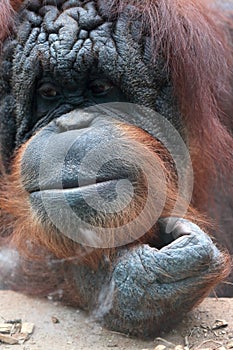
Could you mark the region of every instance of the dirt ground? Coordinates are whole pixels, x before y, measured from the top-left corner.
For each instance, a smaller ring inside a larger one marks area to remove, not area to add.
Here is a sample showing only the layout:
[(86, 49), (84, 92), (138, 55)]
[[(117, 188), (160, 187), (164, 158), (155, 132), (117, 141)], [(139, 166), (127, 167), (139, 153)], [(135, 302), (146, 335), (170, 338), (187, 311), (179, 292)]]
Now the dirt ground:
[(221, 299), (208, 298), (194, 311), (187, 316), (186, 319), (168, 334), (161, 334), (161, 338), (157, 338), (152, 341), (145, 341), (130, 338), (124, 335), (118, 334), (104, 329), (93, 321), (82, 311), (70, 308), (51, 301), (31, 298), (9, 291), (0, 291), (0, 310), (1, 324), (9, 320), (21, 319), (24, 322), (30, 322), (34, 324), (35, 328), (29, 339), (20, 345), (9, 345), (2, 343), (0, 345), (0, 350), (5, 350), (9, 349), (16, 350), (93, 350), (111, 349), (122, 350), (163, 350), (167, 349), (186, 350), (193, 349), (197, 350), (216, 349), (222, 350), (227, 349), (233, 349), (233, 299), (229, 299), (225, 298)]

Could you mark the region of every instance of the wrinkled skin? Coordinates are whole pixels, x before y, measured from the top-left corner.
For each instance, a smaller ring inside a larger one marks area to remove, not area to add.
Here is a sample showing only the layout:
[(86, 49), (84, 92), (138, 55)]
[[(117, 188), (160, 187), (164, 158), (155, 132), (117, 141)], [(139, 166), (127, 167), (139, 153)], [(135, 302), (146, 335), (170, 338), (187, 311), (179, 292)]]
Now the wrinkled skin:
[[(112, 268), (111, 273), (106, 275), (106, 266), (102, 267), (95, 276), (87, 267), (74, 272), (75, 279), (80, 286), (86, 305), (90, 305), (90, 300), (96, 302), (94, 315), (98, 318), (103, 319), (104, 324), (114, 330), (143, 337), (147, 337), (167, 329), (174, 324), (203, 298), (205, 294), (206, 285), (222, 268), (221, 264), (222, 256), (208, 236), (195, 225), (185, 220), (178, 220), (174, 227), (174, 237), (182, 236), (160, 250), (143, 245), (130, 249), (120, 249), (118, 257)], [(161, 224), (161, 233), (163, 231), (166, 220), (165, 218)], [(190, 299), (190, 292), (194, 294)]]
[[(32, 211), (40, 214), (46, 223), (47, 218), (39, 199), (41, 186), (38, 181), (41, 152), (46, 142), (45, 134), (58, 134), (58, 144), (63, 133), (67, 139), (71, 130), (86, 130), (86, 139), (74, 147), (81, 159), (87, 150), (93, 148), (111, 135), (118, 137), (116, 125), (118, 120), (113, 119), (109, 132), (108, 120), (104, 117), (97, 119), (89, 114), (84, 121), (79, 118), (81, 109), (97, 104), (109, 102), (130, 102), (149, 107), (166, 117), (179, 131), (185, 139), (183, 123), (173, 96), (171, 84), (163, 66), (163, 57), (159, 58), (152, 65), (149, 41), (140, 37), (140, 28), (136, 20), (131, 26), (127, 13), (121, 16), (115, 21), (107, 21), (103, 8), (97, 8), (92, 0), (81, 6), (77, 0), (73, 6), (71, 1), (59, 1), (60, 5), (58, 9), (52, 5), (54, 1), (46, 1), (47, 6), (37, 6), (37, 1), (32, 1), (30, 5), (19, 13), (16, 38), (5, 43), (2, 62), (1, 93), (1, 144), (4, 151), (2, 155), (6, 168), (15, 149), (19, 149), (28, 140), (26, 152), (21, 157), (21, 168), (22, 185), (30, 199)], [(69, 268), (75, 282), (72, 287), (79, 296), (81, 307), (90, 310), (108, 327), (115, 330), (145, 337), (155, 334), (171, 325), (171, 319), (175, 322), (202, 300), (226, 272), (229, 262), (224, 254), (218, 250), (211, 240), (199, 227), (184, 219), (174, 219), (173, 229), (167, 238), (166, 229), (167, 218), (160, 221), (160, 235), (163, 247), (159, 250), (146, 244), (139, 244), (128, 247), (118, 247), (111, 262), (103, 257), (96, 269), (85, 265), (70, 264)], [(142, 118), (123, 121), (131, 123), (155, 136), (155, 127), (152, 120)], [(59, 163), (53, 158), (54, 174), (47, 172), (44, 181), (44, 190), (56, 190), (55, 176)], [(67, 188), (71, 188), (73, 179), (71, 169), (77, 162), (71, 152), (64, 177)], [(84, 216), (92, 216), (83, 205), (79, 209)], [(114, 169), (113, 174), (105, 173), (101, 175), (105, 179), (114, 179)], [(119, 171), (118, 179), (124, 177), (124, 170)], [(77, 201), (70, 197), (70, 203), (75, 207)], [(85, 174), (87, 183), (91, 183), (91, 177)], [(29, 138), (38, 131), (32, 142)], [(106, 195), (108, 188), (104, 188), (102, 193)], [(75, 115), (73, 120), (71, 114), (72, 110)], [(94, 125), (96, 129), (89, 128)]]
[[(96, 103), (102, 103), (118, 101), (128, 101), (150, 107), (170, 119), (176, 124), (181, 123), (172, 98), (172, 89), (162, 68), (162, 62), (158, 62), (156, 67), (150, 64), (150, 54), (149, 42), (142, 45), (137, 42), (137, 22), (131, 34), (127, 16), (121, 16), (118, 21), (105, 23), (106, 19), (97, 13), (93, 4), (89, 1), (83, 10), (81, 7), (70, 7), (57, 18), (60, 11), (53, 6), (35, 10), (32, 4), (29, 11), (24, 11), (22, 15), (22, 25), (20, 26), (19, 37), (13, 44), (14, 55), (13, 66), (13, 86), (17, 107), (17, 127), (16, 136), (17, 144), (21, 144), (26, 139), (37, 129), (44, 126), (51, 120), (76, 108), (83, 108)], [(53, 88), (58, 89), (59, 98), (43, 98), (39, 93), (41, 84), (46, 89), (42, 83), (52, 83)], [(92, 90), (92, 84), (94, 89), (96, 80), (98, 84), (114, 85), (107, 95), (102, 96), (99, 92), (95, 94)], [(153, 130), (147, 130), (147, 120), (138, 121), (138, 126), (145, 129), (153, 135)], [(27, 93), (29, 86), (37, 89), (36, 97)], [(75, 13), (78, 11), (80, 18), (78, 23), (78, 17), (73, 19), (69, 13)], [(7, 145), (13, 147), (7, 132)], [(34, 11), (43, 16), (34, 15)], [(134, 62), (130, 66), (127, 62)]]

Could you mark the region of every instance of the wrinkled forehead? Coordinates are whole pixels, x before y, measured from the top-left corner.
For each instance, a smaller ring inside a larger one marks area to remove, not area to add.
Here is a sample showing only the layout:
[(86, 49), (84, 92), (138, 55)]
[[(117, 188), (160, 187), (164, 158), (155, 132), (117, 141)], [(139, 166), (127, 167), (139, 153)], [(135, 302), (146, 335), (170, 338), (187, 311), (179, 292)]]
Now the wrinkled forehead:
[(100, 9), (96, 1), (78, 1), (74, 0), (62, 1), (51, 0), (49, 1), (35, 1), (29, 2), (24, 11), (23, 14), (29, 22), (33, 25), (40, 25), (46, 33), (50, 34), (55, 33), (60, 35), (61, 39), (69, 39), (69, 37), (64, 38), (63, 33), (74, 35), (74, 34), (78, 35), (81, 30), (89, 32), (99, 28), (106, 20), (103, 9)]
[(111, 8), (109, 0), (105, 0), (100, 3), (96, 0), (40, 0), (27, 0), (23, 2), (22, 9), (27, 9), (27, 10), (43, 16), (43, 12), (48, 11), (48, 9), (57, 10), (57, 13), (61, 13), (67, 10), (72, 9), (81, 15), (82, 14), (89, 12), (90, 15), (95, 15), (97, 12), (100, 16), (109, 17), (109, 9)]
[(140, 25), (138, 21), (130, 21), (127, 17), (127, 12), (117, 18), (110, 17), (106, 10), (106, 6), (100, 7), (97, 1), (80, 1), (74, 0), (62, 1), (48, 0), (46, 1), (32, 1), (23, 9), (19, 15), (19, 20), (21, 24), (21, 28), (18, 32), (18, 40), (21, 46), (20, 51), (25, 50), (32, 56), (32, 51), (35, 50), (34, 55), (40, 58), (45, 70), (53, 71), (59, 75), (59, 71), (64, 70), (70, 71), (72, 69), (78, 72), (82, 72), (100, 64), (102, 66), (116, 63), (122, 56), (130, 62), (135, 56), (135, 51), (140, 52), (141, 45), (138, 38), (140, 30)]

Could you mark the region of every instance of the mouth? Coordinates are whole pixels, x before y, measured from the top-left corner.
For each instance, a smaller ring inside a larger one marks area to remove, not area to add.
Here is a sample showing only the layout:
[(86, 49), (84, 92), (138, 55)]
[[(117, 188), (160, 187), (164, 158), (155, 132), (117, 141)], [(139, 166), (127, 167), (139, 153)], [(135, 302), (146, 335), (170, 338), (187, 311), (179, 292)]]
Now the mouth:
[(119, 227), (126, 224), (131, 221), (131, 206), (135, 199), (135, 195), (132, 191), (132, 184), (126, 179), (112, 179), (79, 187), (65, 188), (48, 188), (30, 193), (30, 201), (32, 209), (45, 228), (51, 228), (76, 242), (80, 242), (86, 245), (99, 247), (112, 246), (110, 242), (112, 229), (122, 230), (114, 237), (114, 241), (120, 242), (119, 245), (125, 244), (128, 239), (124, 229)]
[(107, 215), (115, 215), (118, 213), (123, 211), (131, 201), (134, 195), (131, 184), (128, 179), (112, 179), (104, 181), (90, 184), (79, 187), (59, 188), (44, 188), (30, 193), (30, 201), (32, 206), (40, 216), (44, 218), (54, 216), (64, 217), (64, 216), (68, 217), (74, 213), (82, 220), (88, 220), (89, 221), (102, 214)]
[(71, 201), (74, 200), (74, 202), (79, 200), (85, 196), (92, 196), (98, 193), (103, 196), (108, 192), (112, 192), (115, 188), (119, 181), (124, 181), (124, 179), (113, 179), (109, 180), (105, 180), (96, 182), (92, 182), (85, 184), (81, 186), (72, 184), (71, 183), (65, 187), (61, 186), (61, 189), (55, 184), (48, 188), (43, 186), (39, 189), (29, 191), (31, 200), (35, 197), (40, 196), (46, 198), (50, 197), (55, 200), (63, 196)]

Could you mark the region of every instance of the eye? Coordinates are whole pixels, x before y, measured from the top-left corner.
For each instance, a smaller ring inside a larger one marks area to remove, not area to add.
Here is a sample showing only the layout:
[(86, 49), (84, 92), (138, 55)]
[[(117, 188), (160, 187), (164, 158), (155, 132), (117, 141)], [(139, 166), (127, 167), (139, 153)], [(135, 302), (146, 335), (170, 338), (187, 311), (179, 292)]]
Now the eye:
[(57, 87), (50, 83), (44, 83), (39, 87), (38, 91), (41, 97), (47, 99), (53, 99), (57, 98), (60, 94)]
[(90, 81), (89, 88), (94, 96), (101, 96), (105, 95), (113, 88), (113, 84), (110, 82), (106, 80), (95, 80), (91, 82)]

